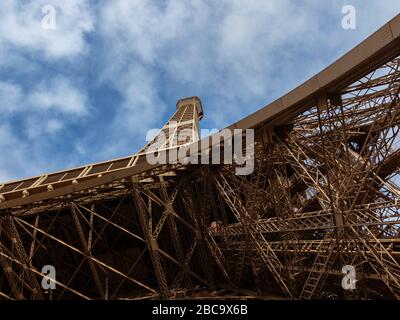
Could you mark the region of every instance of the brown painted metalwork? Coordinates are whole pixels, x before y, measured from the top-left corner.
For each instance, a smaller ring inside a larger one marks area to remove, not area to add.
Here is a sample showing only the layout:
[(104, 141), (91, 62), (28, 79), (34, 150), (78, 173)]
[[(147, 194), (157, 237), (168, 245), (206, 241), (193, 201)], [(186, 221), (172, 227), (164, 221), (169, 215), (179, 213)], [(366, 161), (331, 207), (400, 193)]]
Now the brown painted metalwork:
[[(161, 130), (168, 140), (157, 145), (157, 136), (133, 156), (90, 165), (0, 185), (0, 297), (7, 299), (123, 299), (236, 297), (241, 298), (277, 297), (294, 299), (343, 298), (400, 299), (400, 134), (400, 16), (397, 16), (363, 42), (330, 66), (283, 97), (229, 127), (255, 130), (255, 167), (252, 175), (235, 176), (235, 165), (191, 164), (175, 163), (149, 165), (145, 155), (155, 147), (170, 150), (194, 143), (202, 150), (206, 138), (200, 141), (199, 122), (203, 115), (200, 99), (195, 97), (178, 100), (176, 112)], [(356, 290), (344, 290), (341, 284), (344, 265), (354, 266), (357, 277)], [(55, 289), (42, 289), (42, 268), (51, 264), (56, 270)], [(192, 133), (187, 140), (179, 140), (179, 131), (188, 129)]]

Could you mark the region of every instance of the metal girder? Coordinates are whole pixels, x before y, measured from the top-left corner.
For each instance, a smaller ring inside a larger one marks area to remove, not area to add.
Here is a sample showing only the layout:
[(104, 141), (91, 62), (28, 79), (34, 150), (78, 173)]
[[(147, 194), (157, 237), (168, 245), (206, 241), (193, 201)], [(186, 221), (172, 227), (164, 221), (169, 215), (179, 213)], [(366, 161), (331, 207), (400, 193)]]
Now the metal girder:
[[(296, 299), (313, 299), (323, 297), (352, 298), (400, 298), (400, 17), (399, 15), (351, 52), (283, 97), (226, 129), (255, 129), (254, 171), (247, 176), (235, 176), (235, 165), (194, 165), (185, 163), (149, 164), (146, 157), (149, 151), (177, 151), (184, 146), (197, 146), (196, 158), (211, 146), (212, 136), (200, 140), (199, 123), (204, 113), (200, 100), (194, 97), (178, 100), (176, 111), (154, 139), (134, 155), (32, 178), (0, 184), (0, 299), (19, 299), (143, 299), (211, 296), (218, 288), (230, 291), (229, 295), (243, 296), (244, 290), (255, 296), (279, 295)], [(57, 289), (46, 291), (38, 285), (44, 276), (39, 270), (45, 265), (55, 265)], [(350, 293), (341, 287), (343, 265), (353, 265), (357, 275), (357, 288)], [(186, 130), (191, 131), (184, 140), (179, 134)]]

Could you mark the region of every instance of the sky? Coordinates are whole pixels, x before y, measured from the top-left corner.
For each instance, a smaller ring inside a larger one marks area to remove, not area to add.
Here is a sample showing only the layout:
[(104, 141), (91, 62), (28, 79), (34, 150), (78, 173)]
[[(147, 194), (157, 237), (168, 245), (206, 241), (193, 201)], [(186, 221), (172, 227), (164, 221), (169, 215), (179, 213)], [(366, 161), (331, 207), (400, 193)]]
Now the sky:
[[(400, 0), (302, 0), (193, 0), (189, 1), (179, 0), (0, 0), (0, 181), (12, 180), (133, 154), (144, 145), (147, 131), (162, 126), (174, 112), (176, 101), (183, 97), (196, 95), (201, 98), (205, 115), (201, 125), (203, 129), (224, 128), (283, 95), (330, 64), (400, 12)], [(351, 4), (356, 10), (356, 28), (350, 30), (342, 28), (342, 7)], [(54, 28), (45, 24), (53, 16)]]

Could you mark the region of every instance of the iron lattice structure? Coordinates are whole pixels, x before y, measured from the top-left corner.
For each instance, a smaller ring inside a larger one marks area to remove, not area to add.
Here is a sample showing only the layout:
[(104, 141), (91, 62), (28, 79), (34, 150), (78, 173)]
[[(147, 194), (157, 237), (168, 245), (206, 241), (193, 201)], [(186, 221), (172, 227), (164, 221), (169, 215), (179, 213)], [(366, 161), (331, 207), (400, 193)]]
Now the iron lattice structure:
[[(167, 143), (157, 144), (157, 137), (133, 156), (0, 185), (0, 296), (9, 299), (121, 299), (221, 297), (251, 298), (276, 296), (295, 299), (330, 298), (400, 298), (400, 221), (399, 152), (400, 108), (400, 17), (399, 15), (339, 60), (288, 94), (228, 128), (255, 129), (255, 167), (252, 175), (236, 176), (234, 165), (200, 165), (177, 163), (149, 165), (145, 154), (154, 148), (169, 150), (178, 149), (187, 144), (199, 143), (199, 121), (204, 114), (199, 98), (189, 98), (178, 101), (177, 110), (161, 131), (167, 138)], [(343, 265), (355, 266), (358, 287), (350, 292), (341, 287)], [(56, 290), (42, 289), (42, 268), (47, 264), (56, 268)], [(184, 141), (177, 138), (182, 129), (193, 133)]]

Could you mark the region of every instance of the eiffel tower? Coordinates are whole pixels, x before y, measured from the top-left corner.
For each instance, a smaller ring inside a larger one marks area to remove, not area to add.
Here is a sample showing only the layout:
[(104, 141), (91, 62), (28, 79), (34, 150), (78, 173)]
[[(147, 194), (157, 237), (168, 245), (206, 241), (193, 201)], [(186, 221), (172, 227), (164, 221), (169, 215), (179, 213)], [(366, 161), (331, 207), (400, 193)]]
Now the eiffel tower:
[(0, 298), (5, 299), (130, 299), (219, 298), (346, 299), (400, 299), (400, 66), (400, 14), (331, 65), (287, 94), (226, 129), (254, 129), (254, 169), (250, 175), (236, 175), (235, 164), (196, 164), (169, 160), (165, 163), (148, 163), (150, 152), (177, 151), (188, 145), (200, 144), (211, 137), (201, 139), (199, 130), (204, 111), (199, 97), (179, 99), (176, 111), (156, 136), (135, 155), (26, 179), (0, 184)]

